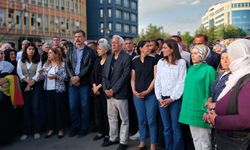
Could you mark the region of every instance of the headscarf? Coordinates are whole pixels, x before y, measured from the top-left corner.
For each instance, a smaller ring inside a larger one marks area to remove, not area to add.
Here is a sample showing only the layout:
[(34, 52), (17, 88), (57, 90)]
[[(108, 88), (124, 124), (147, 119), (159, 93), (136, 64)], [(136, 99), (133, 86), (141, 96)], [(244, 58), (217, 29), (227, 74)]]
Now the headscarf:
[(229, 77), (228, 81), (226, 82), (226, 86), (221, 93), (218, 98), (218, 100), (219, 100), (229, 92), (234, 86), (238, 81), (241, 78), (250, 73), (250, 40), (244, 39), (238, 39), (230, 44), (228, 47), (228, 54), (231, 62), (229, 66), (230, 69), (232, 73)]
[(199, 54), (203, 61), (204, 61), (209, 52), (209, 50), (207, 46), (200, 44), (202, 45), (196, 45), (191, 48), (191, 51), (194, 49), (198, 50)]

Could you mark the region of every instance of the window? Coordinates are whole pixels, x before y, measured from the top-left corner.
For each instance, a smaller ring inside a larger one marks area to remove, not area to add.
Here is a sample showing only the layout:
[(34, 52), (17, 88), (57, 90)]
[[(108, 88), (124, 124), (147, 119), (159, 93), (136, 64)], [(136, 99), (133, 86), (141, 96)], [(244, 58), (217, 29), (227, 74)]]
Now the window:
[(129, 7), (129, 0), (124, 0), (124, 7)]
[(73, 0), (70, 1), (70, 6), (71, 12), (74, 12), (74, 4)]
[(42, 0), (38, 0), (38, 5), (41, 6), (42, 6)]
[(124, 31), (125, 33), (129, 33), (129, 25), (124, 25)]
[(59, 20), (60, 22), (60, 20), (58, 16), (56, 16), (55, 19), (55, 31), (58, 32), (59, 32), (60, 26), (59, 22), (60, 24)]
[(121, 5), (121, 0), (115, 0), (115, 3), (119, 5)]
[(48, 0), (44, 0), (44, 6), (48, 6)]
[(112, 23), (109, 22), (108, 24), (108, 28), (111, 32), (112, 30)]
[(35, 22), (36, 24), (36, 16), (33, 12), (31, 15), (31, 30), (34, 31), (35, 31), (36, 27)]
[(35, 5), (36, 4), (36, 0), (31, 0), (31, 4)]
[(16, 23), (17, 29), (21, 29), (22, 20), (21, 19), (21, 12), (20, 11), (16, 11)]
[(61, 32), (65, 32), (66, 31), (66, 27), (65, 18), (61, 18), (60, 29), (61, 27)]
[(54, 0), (50, 0), (50, 7), (53, 8), (54, 8)]
[(24, 20), (23, 21), (25, 30), (29, 30), (29, 23), (28, 22), (29, 14), (30, 13), (26, 12), (24, 14)]
[(66, 11), (69, 12), (69, 5), (70, 7), (69, 1), (66, 1)]
[(131, 3), (131, 8), (135, 10), (137, 9), (137, 3), (133, 1)]
[(100, 18), (103, 18), (103, 9), (100, 9)]
[(63, 0), (61, 0), (61, 9), (64, 10), (65, 5), (65, 1)]
[(56, 8), (59, 8), (59, 0), (56, 0)]
[(121, 10), (116, 10), (116, 17), (117, 19), (121, 19)]
[(44, 28), (45, 32), (48, 32), (48, 15), (44, 15)]
[(71, 32), (74, 31), (75, 31), (75, 20), (72, 19), (71, 22)]
[(124, 12), (124, 20), (129, 20), (129, 13), (128, 12)]
[(39, 14), (38, 13), (37, 22), (38, 31), (42, 31), (42, 16), (43, 15)]
[(81, 28), (80, 27), (80, 22), (79, 21), (75, 21), (76, 30), (77, 29)]
[(112, 16), (112, 10), (110, 9), (108, 9), (108, 17), (111, 18)]
[(134, 22), (138, 21), (137, 20), (137, 16), (135, 14), (131, 14), (131, 20)]
[(100, 27), (99, 30), (100, 28), (100, 33), (104, 33), (104, 23), (100, 23)]
[(112, 2), (112, 0), (108, 0), (108, 4), (111, 4)]
[(134, 34), (138, 33), (137, 32), (137, 27), (136, 26), (132, 26), (131, 28), (131, 32)]
[(67, 18), (66, 27), (66, 32), (69, 33), (69, 30), (70, 26), (69, 28), (70, 24), (70, 20), (68, 19)]
[(103, 0), (98, 1), (101, 3), (99, 4), (103, 4)]
[(50, 32), (54, 32), (54, 25), (55, 21), (54, 20), (54, 16), (50, 16)]
[(79, 8), (78, 10), (79, 5), (78, 7), (78, 1), (76, 1), (75, 4), (75, 9), (76, 11), (74, 12), (79, 13)]
[(6, 10), (5, 9), (1, 9), (0, 7), (0, 27), (5, 26), (6, 26), (6, 22), (4, 21), (6, 21), (5, 17), (6, 13)]
[(116, 32), (121, 32), (122, 31), (121, 28), (122, 28), (120, 23), (116, 23)]

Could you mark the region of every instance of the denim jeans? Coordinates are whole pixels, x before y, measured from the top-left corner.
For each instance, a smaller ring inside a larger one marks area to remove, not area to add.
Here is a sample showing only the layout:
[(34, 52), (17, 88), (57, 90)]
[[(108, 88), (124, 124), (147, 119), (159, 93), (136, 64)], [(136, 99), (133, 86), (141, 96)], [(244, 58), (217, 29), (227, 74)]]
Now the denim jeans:
[(148, 124), (150, 135), (150, 140), (151, 144), (156, 144), (157, 142), (157, 111), (158, 107), (157, 104), (157, 100), (154, 94), (151, 94), (142, 99), (135, 96), (133, 96), (135, 106), (137, 114), (138, 120), (138, 124), (140, 135), (140, 140), (143, 142), (147, 141), (146, 140), (146, 136), (147, 126)]
[(73, 128), (86, 129), (89, 127), (89, 97), (90, 89), (89, 85), (80, 85), (78, 86), (69, 86), (69, 100), (70, 112), (71, 120)]
[(168, 106), (166, 107), (159, 107), (163, 125), (164, 131), (163, 130), (165, 145), (165, 149), (168, 150), (182, 150), (184, 149), (183, 142), (183, 138), (182, 133), (181, 126), (178, 122), (181, 105), (181, 100), (176, 100)]

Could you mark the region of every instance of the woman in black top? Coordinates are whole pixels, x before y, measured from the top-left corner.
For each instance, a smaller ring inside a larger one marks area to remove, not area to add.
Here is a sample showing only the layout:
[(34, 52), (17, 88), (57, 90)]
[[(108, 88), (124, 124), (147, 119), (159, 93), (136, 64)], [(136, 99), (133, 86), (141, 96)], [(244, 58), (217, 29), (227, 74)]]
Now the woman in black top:
[(155, 57), (151, 55), (151, 51), (149, 48), (149, 42), (147, 41), (141, 41), (138, 43), (137, 52), (140, 54), (132, 59), (132, 68), (131, 85), (133, 93), (133, 97), (136, 110), (138, 119), (138, 123), (140, 135), (140, 143), (137, 148), (138, 150), (145, 149), (145, 145), (147, 125), (148, 125), (150, 133), (150, 141), (151, 143), (150, 148), (151, 150), (155, 150), (157, 141), (157, 123), (156, 119), (157, 109), (157, 100), (154, 93), (154, 85), (156, 69), (156, 65), (157, 63)]
[(102, 74), (104, 66), (110, 47), (107, 40), (105, 39), (100, 39), (98, 42), (98, 44), (97, 53), (99, 57), (96, 60), (94, 64), (91, 81), (92, 85), (92, 91), (94, 95), (95, 113), (95, 117), (98, 129), (99, 130), (97, 135), (92, 139), (94, 140), (98, 140), (102, 138), (104, 138), (104, 140), (108, 140), (109, 139), (108, 134), (109, 136), (109, 127), (107, 113), (107, 100), (105, 96), (105, 94), (102, 88)]

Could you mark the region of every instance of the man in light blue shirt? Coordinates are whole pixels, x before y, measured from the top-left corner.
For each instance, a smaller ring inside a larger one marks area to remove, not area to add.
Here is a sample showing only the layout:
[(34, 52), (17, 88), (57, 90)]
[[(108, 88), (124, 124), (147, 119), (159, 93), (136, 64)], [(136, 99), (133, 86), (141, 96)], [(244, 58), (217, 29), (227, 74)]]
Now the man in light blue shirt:
[(74, 43), (75, 43), (74, 49), (68, 51), (65, 64), (66, 70), (69, 77), (69, 98), (70, 114), (73, 128), (69, 135), (71, 137), (78, 135), (78, 137), (85, 136), (89, 127), (89, 104), (90, 82), (90, 76), (93, 64), (94, 59), (94, 55), (93, 50), (84, 44), (85, 38), (85, 32), (81, 30), (79, 30), (75, 32), (75, 39)]

